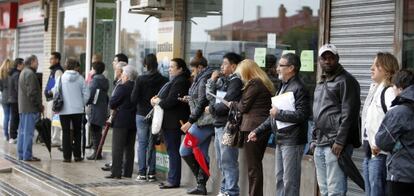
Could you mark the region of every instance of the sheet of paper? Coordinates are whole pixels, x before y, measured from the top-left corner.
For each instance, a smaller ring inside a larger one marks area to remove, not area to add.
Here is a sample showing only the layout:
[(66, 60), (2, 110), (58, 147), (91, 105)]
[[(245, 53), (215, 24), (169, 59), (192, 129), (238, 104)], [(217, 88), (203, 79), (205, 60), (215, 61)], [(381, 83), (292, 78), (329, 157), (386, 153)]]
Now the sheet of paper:
[(301, 53), (300, 60), (301, 58), (301, 66), (300, 71), (309, 72), (313, 72), (314, 70), (314, 51), (312, 50), (303, 50)]
[(260, 67), (265, 67), (265, 62), (266, 52), (266, 48), (255, 48), (254, 59), (254, 60), (259, 66)]
[(210, 92), (207, 92), (208, 94), (216, 98), (216, 101), (218, 99), (222, 102), (228, 107), (230, 106), (230, 102), (226, 101), (225, 99), (214, 94)]
[(268, 33), (267, 36), (267, 46), (268, 48), (272, 48), (272, 49), (276, 48), (276, 34), (274, 33)]
[(219, 91), (216, 92), (216, 96), (220, 98), (223, 98), (221, 99), (217, 99), (216, 97), (216, 102), (214, 103), (221, 103), (224, 98), (226, 94), (226, 92), (224, 91), (217, 90)]
[[(278, 109), (290, 111), (295, 111), (295, 100), (293, 92), (287, 92), (273, 97), (271, 98), (272, 102), (272, 106), (277, 107)], [(285, 122), (279, 121), (277, 120), (276, 122), (278, 129), (280, 129), (296, 124), (294, 123)]]

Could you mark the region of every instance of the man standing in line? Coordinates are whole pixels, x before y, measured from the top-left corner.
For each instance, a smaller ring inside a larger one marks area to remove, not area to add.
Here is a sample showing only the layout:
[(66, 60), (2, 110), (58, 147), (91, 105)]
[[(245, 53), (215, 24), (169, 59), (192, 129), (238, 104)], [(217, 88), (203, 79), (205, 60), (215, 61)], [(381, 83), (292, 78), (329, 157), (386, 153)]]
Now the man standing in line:
[(32, 155), (32, 144), (35, 126), (36, 121), (39, 119), (40, 112), (43, 112), (43, 107), (41, 98), (41, 89), (39, 81), (37, 78), (36, 73), (38, 66), (38, 59), (34, 54), (25, 59), (25, 67), (20, 74), (19, 80), (18, 91), (18, 100), (20, 117), (20, 121), (19, 128), (20, 132), (18, 136), (18, 144), (17, 148), (18, 152), (18, 159), (26, 161), (40, 161), (40, 159)]
[[(49, 118), (53, 119), (54, 116), (59, 114), (55, 114), (52, 110), (53, 96), (52, 90), (55, 85), (57, 79), (62, 75), (64, 71), (60, 63), (61, 58), (61, 54), (58, 52), (52, 52), (49, 59), (50, 65), (49, 70), (50, 68), (50, 73), (46, 86), (44, 90), (44, 94), (46, 98), (47, 104), (48, 105), (46, 114)], [(62, 136), (61, 127), (55, 126), (52, 125), (51, 130), (51, 143), (52, 147), (57, 147), (61, 146), (62, 141), (61, 138)]]
[[(273, 105), (270, 111), (270, 117), (256, 129), (249, 134), (249, 140), (256, 141), (256, 135), (260, 135), (264, 132), (272, 130), (277, 135), (275, 155), (276, 159), (276, 163), (275, 167), (276, 171), (276, 195), (283, 196), (299, 196), (301, 172), (301, 162), (305, 145), (307, 142), (307, 133), (308, 125), (307, 121), (310, 114), (310, 98), (309, 93), (299, 76), (299, 72), (301, 65), (300, 58), (297, 54), (289, 53), (282, 56), (277, 67), (278, 78), (282, 81), (281, 87), (275, 95), (279, 95), (290, 92), (293, 93), (295, 111), (283, 110)], [(284, 127), (278, 127), (277, 121), (291, 124)]]
[[(223, 196), (227, 195), (231, 196), (238, 195), (240, 190), (238, 184), (239, 175), (238, 158), (238, 153), (239, 149), (236, 147), (227, 146), (221, 143), (224, 133), (224, 128), (227, 121), (227, 117), (230, 109), (222, 102), (216, 101), (212, 95), (206, 95), (210, 102), (210, 106), (206, 109), (213, 115), (214, 119), (215, 138), (214, 143), (216, 154), (217, 163), (222, 175), (222, 179), (218, 196)], [(216, 95), (223, 94), (226, 101), (239, 101), (242, 96), (243, 83), (238, 75), (234, 73), (238, 64), (242, 59), (242, 57), (235, 53), (231, 52), (224, 55), (221, 67), (221, 73), (223, 76), (219, 78), (219, 74), (218, 71), (213, 72), (210, 79), (207, 82), (206, 86), (208, 91)]]
[(318, 185), (322, 196), (333, 195), (346, 195), (347, 189), (347, 178), (345, 174), (339, 166), (338, 159), (341, 153), (348, 153), (351, 157), (353, 149), (361, 145), (359, 126), (360, 98), (360, 86), (356, 79), (339, 64), (339, 57), (337, 49), (333, 44), (325, 44), (319, 50), (319, 63), (323, 71), (315, 89), (314, 96), (313, 111), (315, 126), (312, 139), (313, 139), (311, 146), (314, 147), (314, 158), (316, 169)]

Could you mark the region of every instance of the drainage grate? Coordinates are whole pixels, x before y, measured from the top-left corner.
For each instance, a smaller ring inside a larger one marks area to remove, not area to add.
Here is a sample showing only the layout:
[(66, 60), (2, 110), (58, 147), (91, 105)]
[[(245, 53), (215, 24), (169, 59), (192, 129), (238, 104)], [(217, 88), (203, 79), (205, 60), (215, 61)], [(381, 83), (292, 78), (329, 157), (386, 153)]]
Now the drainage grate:
[(58, 187), (65, 192), (68, 192), (73, 195), (91, 196), (95, 196), (95, 194), (85, 190), (79, 186), (72, 184), (53, 176), (30, 165), (22, 161), (18, 161), (13, 157), (5, 154), (4, 156), (6, 160), (7, 160), (15, 164), (23, 171), (43, 181), (45, 181), (51, 184), (55, 187)]

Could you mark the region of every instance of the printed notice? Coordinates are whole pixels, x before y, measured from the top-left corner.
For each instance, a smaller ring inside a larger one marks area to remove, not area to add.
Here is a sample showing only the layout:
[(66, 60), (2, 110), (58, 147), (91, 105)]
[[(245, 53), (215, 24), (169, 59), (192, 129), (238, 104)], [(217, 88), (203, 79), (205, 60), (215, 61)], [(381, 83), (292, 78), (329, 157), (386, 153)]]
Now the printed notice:
[(272, 49), (276, 48), (276, 34), (274, 33), (268, 33), (267, 36), (267, 46), (268, 48), (272, 48)]
[(260, 67), (265, 67), (265, 62), (266, 52), (266, 48), (255, 48), (254, 59), (254, 60), (259, 66)]
[(309, 72), (313, 72), (314, 70), (314, 51), (312, 50), (303, 50), (301, 53), (300, 60), (301, 58), (301, 66), (300, 71)]

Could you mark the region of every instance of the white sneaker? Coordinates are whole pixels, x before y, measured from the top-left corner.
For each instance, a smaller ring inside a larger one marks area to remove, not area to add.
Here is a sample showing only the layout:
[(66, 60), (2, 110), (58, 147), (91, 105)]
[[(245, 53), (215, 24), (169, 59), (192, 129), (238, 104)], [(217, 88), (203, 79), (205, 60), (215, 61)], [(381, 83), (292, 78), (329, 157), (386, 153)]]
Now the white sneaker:
[(10, 138), (9, 141), (10, 144), (16, 144), (17, 142), (17, 140), (15, 139)]
[(219, 192), (217, 196), (226, 196), (226, 194), (221, 192)]

